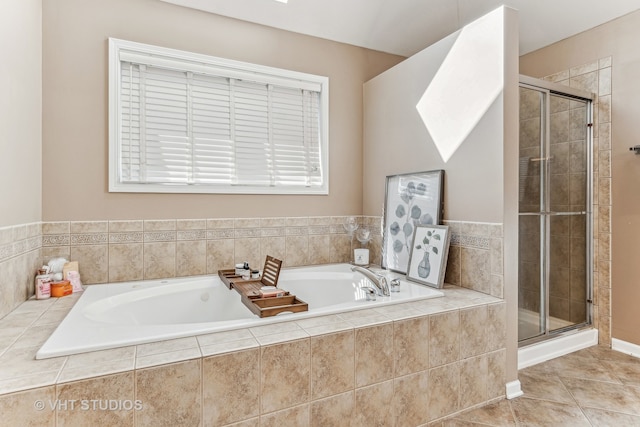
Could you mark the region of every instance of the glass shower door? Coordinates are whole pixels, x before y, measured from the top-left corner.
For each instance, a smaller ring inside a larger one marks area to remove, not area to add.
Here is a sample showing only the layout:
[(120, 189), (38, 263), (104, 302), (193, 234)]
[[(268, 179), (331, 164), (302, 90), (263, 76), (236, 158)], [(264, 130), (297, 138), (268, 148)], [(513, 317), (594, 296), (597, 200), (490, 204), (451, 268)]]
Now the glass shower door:
[(535, 89), (520, 87), (519, 183), (519, 330), (519, 340), (531, 339), (543, 335), (546, 327), (544, 308), (547, 299), (544, 297), (543, 264), (542, 256), (544, 252), (541, 246), (541, 231), (543, 227), (541, 212), (542, 189), (545, 178), (540, 167), (540, 161), (544, 155), (543, 144), (546, 126), (546, 103), (545, 94)]
[(587, 209), (589, 165), (588, 146), (588, 131), (591, 120), (588, 102), (550, 93), (550, 137), (548, 143), (549, 160), (547, 166), (549, 181), (545, 212), (548, 217), (549, 261), (548, 269), (549, 307), (548, 331), (560, 330), (587, 322), (588, 287), (587, 260), (588, 251), (587, 237), (590, 233), (587, 227)]
[(548, 89), (521, 84), (520, 91), (519, 213), (519, 342), (530, 342), (589, 322), (590, 269), (589, 265), (590, 249), (588, 244), (591, 238), (589, 214), (590, 198), (590, 145), (591, 101)]

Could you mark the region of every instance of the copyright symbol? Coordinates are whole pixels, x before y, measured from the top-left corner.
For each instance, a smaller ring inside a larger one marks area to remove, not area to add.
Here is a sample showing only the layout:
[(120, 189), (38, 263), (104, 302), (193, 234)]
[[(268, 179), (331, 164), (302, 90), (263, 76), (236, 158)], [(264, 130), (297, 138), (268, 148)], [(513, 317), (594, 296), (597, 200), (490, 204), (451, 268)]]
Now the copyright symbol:
[(41, 411), (45, 409), (45, 402), (41, 400), (36, 400), (34, 403), (34, 408), (39, 411)]

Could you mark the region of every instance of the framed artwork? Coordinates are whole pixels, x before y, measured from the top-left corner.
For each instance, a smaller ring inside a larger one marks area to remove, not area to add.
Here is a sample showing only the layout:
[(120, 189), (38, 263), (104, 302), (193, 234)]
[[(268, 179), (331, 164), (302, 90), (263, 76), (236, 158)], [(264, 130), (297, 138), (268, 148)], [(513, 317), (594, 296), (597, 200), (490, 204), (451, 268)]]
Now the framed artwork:
[(419, 225), (415, 227), (413, 242), (410, 255), (406, 279), (437, 288), (443, 287), (450, 240), (449, 230), (448, 226), (431, 225)]
[(443, 212), (444, 177), (444, 170), (430, 171), (387, 176), (383, 217), (383, 233), (382, 268), (406, 274), (411, 250), (415, 227), (419, 225), (436, 225), (441, 223)]

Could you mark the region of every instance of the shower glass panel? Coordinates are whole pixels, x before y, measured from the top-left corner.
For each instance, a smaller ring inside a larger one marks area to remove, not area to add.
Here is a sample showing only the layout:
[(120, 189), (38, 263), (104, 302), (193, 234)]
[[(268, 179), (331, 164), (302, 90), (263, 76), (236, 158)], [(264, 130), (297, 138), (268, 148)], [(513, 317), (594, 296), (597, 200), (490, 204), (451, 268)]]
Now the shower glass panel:
[(542, 309), (544, 304), (542, 290), (543, 284), (541, 272), (543, 252), (540, 247), (542, 222), (540, 213), (541, 201), (541, 183), (545, 180), (541, 174), (540, 161), (544, 154), (541, 142), (545, 139), (543, 132), (546, 126), (544, 94), (537, 90), (520, 87), (520, 98), (519, 205), (519, 340), (534, 338), (544, 334), (546, 325), (545, 317)]
[(520, 91), (519, 210), (519, 341), (524, 344), (540, 340), (561, 332), (588, 324), (590, 320), (591, 271), (590, 264), (590, 208), (591, 100), (555, 90), (536, 86), (521, 83)]

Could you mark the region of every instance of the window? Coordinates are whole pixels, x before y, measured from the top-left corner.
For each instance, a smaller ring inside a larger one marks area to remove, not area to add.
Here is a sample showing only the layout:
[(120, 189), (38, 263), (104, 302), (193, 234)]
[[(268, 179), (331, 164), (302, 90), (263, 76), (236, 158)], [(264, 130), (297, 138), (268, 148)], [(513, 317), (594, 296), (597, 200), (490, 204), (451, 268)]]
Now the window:
[(328, 78), (114, 39), (109, 39), (109, 151), (109, 192), (119, 192), (298, 194), (328, 194)]

